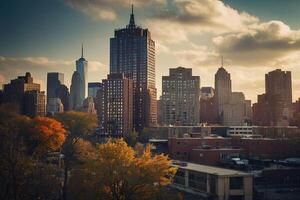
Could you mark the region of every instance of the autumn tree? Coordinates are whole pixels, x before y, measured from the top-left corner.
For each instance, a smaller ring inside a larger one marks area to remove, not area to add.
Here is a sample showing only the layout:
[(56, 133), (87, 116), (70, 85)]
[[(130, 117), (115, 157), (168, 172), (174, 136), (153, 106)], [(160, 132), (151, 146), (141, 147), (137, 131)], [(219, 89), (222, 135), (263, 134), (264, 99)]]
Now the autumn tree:
[(47, 152), (52, 151), (58, 151), (64, 142), (66, 136), (66, 132), (62, 124), (56, 120), (51, 118), (45, 117), (37, 117), (32, 120), (31, 125), (27, 134), (29, 148), (28, 149), (33, 156), (39, 157), (46, 154)]
[[(150, 148), (152, 146), (148, 145), (140, 156), (135, 152), (133, 148), (129, 147), (123, 139), (118, 139), (114, 140), (110, 139), (107, 143), (96, 146), (94, 150), (95, 152), (92, 156), (85, 160), (83, 165), (78, 167), (77, 170), (72, 171), (72, 175), (70, 181), (70, 187), (73, 199), (83, 199), (88, 198), (84, 195), (88, 193), (89, 197), (95, 199), (118, 200), (133, 200), (137, 199), (144, 200), (157, 199), (160, 195), (161, 189), (170, 184), (176, 172), (176, 169), (170, 166), (170, 162), (166, 156), (162, 155), (151, 155)], [(80, 181), (85, 184), (76, 184)]]
[(16, 110), (10, 105), (5, 105), (0, 107), (0, 199), (36, 199), (41, 198), (43, 194), (45, 199), (53, 199), (53, 192), (57, 198), (58, 197), (59, 181), (57, 177), (57, 167), (39, 161), (32, 154), (33, 152), (46, 153), (44, 152), (55, 150), (60, 147), (63, 141), (64, 131), (60, 123), (52, 119), (47, 119), (41, 118), (33, 120), (27, 117), (18, 114)]
[(67, 131), (68, 132), (67, 137), (63, 146), (62, 151), (65, 157), (64, 162), (64, 176), (63, 195), (63, 199), (67, 199), (68, 174), (72, 167), (76, 165), (77, 161), (76, 147), (78, 142), (83, 138), (89, 135), (96, 126), (97, 128), (97, 119), (96, 115), (88, 113), (80, 112), (68, 111), (70, 112), (57, 113), (54, 117), (63, 124)]

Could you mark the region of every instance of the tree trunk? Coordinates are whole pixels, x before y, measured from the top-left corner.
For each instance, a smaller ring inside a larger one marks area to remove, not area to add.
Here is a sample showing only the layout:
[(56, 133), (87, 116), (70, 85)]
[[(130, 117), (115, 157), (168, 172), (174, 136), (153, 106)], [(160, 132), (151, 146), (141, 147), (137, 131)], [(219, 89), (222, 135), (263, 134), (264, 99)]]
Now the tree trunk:
[(63, 200), (67, 200), (67, 190), (68, 176), (68, 167), (65, 163), (64, 172), (64, 180), (62, 194), (63, 192)]

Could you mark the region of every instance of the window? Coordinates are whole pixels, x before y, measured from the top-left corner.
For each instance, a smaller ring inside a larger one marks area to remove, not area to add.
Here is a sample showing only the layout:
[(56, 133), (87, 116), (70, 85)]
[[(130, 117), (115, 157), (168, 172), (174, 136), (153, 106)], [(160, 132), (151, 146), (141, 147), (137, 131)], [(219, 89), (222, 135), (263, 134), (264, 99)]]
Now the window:
[(230, 177), (230, 189), (243, 189), (243, 177)]
[(185, 172), (182, 170), (178, 169), (178, 171), (177, 171), (175, 176), (174, 179), (174, 183), (177, 184), (181, 185), (185, 185)]
[(198, 172), (195, 172), (189, 171), (189, 186), (200, 191), (202, 191), (206, 192), (207, 190), (207, 174)]
[(229, 200), (244, 200), (244, 196), (242, 195), (230, 195), (229, 198)]

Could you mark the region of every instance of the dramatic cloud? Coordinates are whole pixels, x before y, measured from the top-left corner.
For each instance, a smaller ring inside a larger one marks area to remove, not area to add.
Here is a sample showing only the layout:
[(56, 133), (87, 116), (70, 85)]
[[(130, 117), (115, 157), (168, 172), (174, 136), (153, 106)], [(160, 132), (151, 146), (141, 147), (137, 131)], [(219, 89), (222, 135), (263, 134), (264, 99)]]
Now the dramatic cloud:
[(133, 3), (135, 7), (137, 7), (146, 6), (152, 4), (164, 4), (166, 0), (135, 0), (131, 1), (121, 0), (92, 0), (94, 1), (86, 0), (65, 0), (65, 1), (70, 7), (78, 10), (82, 12), (87, 15), (91, 16), (94, 19), (107, 20), (112, 21), (110, 20), (115, 20), (117, 17), (117, 9), (118, 7), (129, 8)]
[(230, 34), (222, 36), (215, 37), (213, 40), (216, 47), (218, 51), (228, 59), (231, 59), (233, 63), (238, 65), (253, 66), (269, 65), (273, 66), (281, 63), (285, 63), (285, 60), (290, 58), (289, 57), (292, 52), (298, 52), (300, 49), (300, 30), (291, 30), (289, 26), (280, 21), (269, 21), (271, 22), (262, 23), (258, 25), (254, 25), (250, 26), (248, 30), (244, 32)]
[[(47, 72), (60, 72), (65, 74), (65, 83), (68, 87), (70, 85), (71, 77), (75, 68), (75, 61), (70, 61), (50, 59), (46, 57), (28, 57), (24, 58), (6, 57), (0, 56), (0, 64), (1, 68), (0, 77), (0, 83), (4, 81), (1, 77), (5, 78), (5, 83), (12, 79), (14, 79), (18, 76), (24, 75), (27, 72), (31, 72), (35, 82), (42, 83), (42, 89), (45, 90), (45, 85), (47, 76)], [(89, 81), (101, 81), (101, 79), (106, 77), (108, 70), (106, 65), (98, 61), (89, 61), (88, 73)]]
[(196, 34), (206, 32), (221, 33), (236, 32), (246, 30), (248, 25), (258, 22), (257, 18), (244, 12), (239, 12), (229, 6), (218, 0), (175, 0), (170, 2), (171, 5), (168, 5), (168, 9), (162, 9), (156, 12), (147, 22), (156, 37), (160, 38), (165, 41), (173, 42), (175, 41), (179, 42), (183, 41), (187, 41), (189, 34)]

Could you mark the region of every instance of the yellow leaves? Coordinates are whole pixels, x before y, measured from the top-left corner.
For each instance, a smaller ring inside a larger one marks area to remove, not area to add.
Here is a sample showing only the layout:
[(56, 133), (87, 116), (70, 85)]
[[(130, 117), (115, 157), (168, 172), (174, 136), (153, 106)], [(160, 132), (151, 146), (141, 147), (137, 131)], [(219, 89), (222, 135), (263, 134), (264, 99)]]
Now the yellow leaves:
[[(90, 162), (86, 162), (84, 168), (88, 169), (87, 172), (95, 172), (97, 176), (91, 177), (99, 189), (100, 193), (108, 199), (114, 199), (114, 195), (116, 195), (122, 199), (151, 199), (159, 191), (161, 186), (167, 185), (171, 183), (172, 179), (176, 172), (175, 168), (170, 167), (170, 162), (166, 156), (162, 155), (151, 155), (151, 146), (149, 145), (144, 148), (140, 156), (134, 150), (126, 144), (123, 139), (110, 139), (107, 143), (98, 145), (95, 150), (95, 155)], [(139, 147), (140, 151), (141, 147)]]
[[(151, 155), (151, 146), (149, 145), (144, 148), (141, 144), (137, 145), (135, 150), (129, 146), (127, 144), (123, 139), (109, 139), (105, 144), (97, 145), (92, 153), (85, 152), (86, 150), (91, 151), (90, 146), (83, 141), (82, 142), (78, 141), (77, 146), (76, 154), (81, 154), (85, 157), (83, 165), (79, 165), (76, 169), (73, 169), (71, 173), (70, 186), (72, 197), (74, 199), (102, 199), (111, 200), (118, 199), (145, 200), (158, 199), (158, 195), (163, 197), (160, 199), (166, 199), (167, 192), (162, 192), (162, 187), (170, 184), (175, 174), (177, 169), (170, 166), (170, 161), (167, 156), (161, 155)], [(79, 182), (84, 184), (78, 184)], [(167, 199), (173, 199), (172, 197)]]

